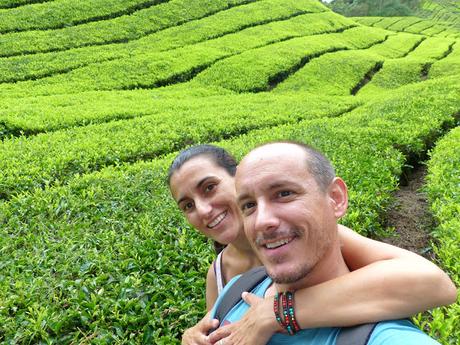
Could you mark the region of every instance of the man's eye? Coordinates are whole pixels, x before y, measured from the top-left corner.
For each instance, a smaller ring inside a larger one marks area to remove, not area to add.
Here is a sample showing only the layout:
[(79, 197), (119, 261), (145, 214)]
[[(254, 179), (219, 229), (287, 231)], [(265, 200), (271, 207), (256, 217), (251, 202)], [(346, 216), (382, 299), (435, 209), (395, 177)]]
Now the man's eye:
[(206, 186), (205, 187), (205, 192), (209, 192), (215, 189), (216, 185), (217, 184), (210, 184)]
[(285, 197), (289, 196), (293, 194), (291, 191), (280, 191), (279, 193), (278, 191), (278, 196), (281, 197)]

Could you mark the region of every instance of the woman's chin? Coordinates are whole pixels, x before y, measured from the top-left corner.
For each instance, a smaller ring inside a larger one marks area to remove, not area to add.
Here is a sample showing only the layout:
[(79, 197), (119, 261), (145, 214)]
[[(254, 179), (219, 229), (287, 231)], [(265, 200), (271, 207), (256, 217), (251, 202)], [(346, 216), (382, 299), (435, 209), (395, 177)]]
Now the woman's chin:
[(219, 243), (220, 243), (224, 245), (228, 245), (235, 241), (237, 238), (237, 234), (229, 233), (223, 233), (219, 235), (221, 236), (217, 236), (214, 238), (213, 239)]

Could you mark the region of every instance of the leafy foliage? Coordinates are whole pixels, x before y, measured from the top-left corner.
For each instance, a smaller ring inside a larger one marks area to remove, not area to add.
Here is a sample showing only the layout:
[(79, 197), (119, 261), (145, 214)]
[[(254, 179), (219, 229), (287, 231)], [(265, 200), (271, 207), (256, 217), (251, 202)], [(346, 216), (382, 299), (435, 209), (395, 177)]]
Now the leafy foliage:
[[(448, 129), (457, 126), (460, 107), (458, 30), (449, 22), (413, 17), (345, 19), (314, 0), (140, 1), (84, 1), (7, 0), (0, 3), (3, 33), (0, 37), (0, 261), (0, 343), (179, 344), (180, 333), (204, 314), (204, 275), (213, 258), (211, 245), (186, 223), (172, 201), (164, 181), (165, 171), (176, 151), (194, 143), (213, 142), (230, 150), (239, 158), (257, 144), (276, 139), (305, 141), (319, 148), (330, 157), (350, 188), (350, 210), (343, 222), (369, 237), (386, 232), (381, 221), (404, 166), (421, 158)], [(439, 261), (458, 282), (458, 211), (457, 184), (458, 137), (456, 129), (432, 153), (430, 190), (433, 207), (440, 224), (434, 231)], [(445, 345), (459, 340), (458, 303), (448, 309), (435, 309), (429, 319), (416, 319)], [(142, 9), (134, 7), (149, 3), (153, 5)]]
[(335, 0), (330, 4), (331, 9), (336, 12), (346, 16), (407, 16), (413, 14), (414, 10), (419, 7), (419, 0), (346, 0)]
[[(460, 127), (457, 127), (440, 140), (430, 154), (431, 158), (427, 165), (429, 170), (427, 188), (432, 210), (439, 224), (433, 233), (435, 240), (434, 249), (440, 261), (457, 285), (460, 284), (460, 270), (456, 259), (460, 254), (460, 249), (458, 245), (460, 238), (460, 135)], [(460, 301), (451, 306), (436, 310), (431, 315), (433, 321), (419, 320), (420, 324), (430, 329), (431, 335), (442, 337), (447, 343), (452, 344), (458, 341), (457, 331), (460, 327)]]

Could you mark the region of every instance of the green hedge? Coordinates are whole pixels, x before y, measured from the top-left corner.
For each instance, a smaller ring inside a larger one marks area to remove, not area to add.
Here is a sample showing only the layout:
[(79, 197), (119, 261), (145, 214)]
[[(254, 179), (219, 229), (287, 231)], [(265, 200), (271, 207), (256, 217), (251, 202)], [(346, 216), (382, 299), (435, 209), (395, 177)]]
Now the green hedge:
[(460, 38), (460, 28), (453, 27), (452, 25), (440, 23), (434, 20), (411, 16), (406, 17), (393, 17), (389, 18), (381, 17), (354, 17), (353, 19), (364, 25), (383, 28), (394, 31), (403, 31), (431, 36), (456, 38)]
[(65, 28), (53, 30), (23, 32), (0, 35), (0, 56), (9, 56), (41, 52), (58, 51), (91, 45), (124, 42), (142, 37), (148, 34), (192, 20), (200, 18), (231, 7), (251, 2), (256, 0), (172, 0), (168, 2), (138, 11), (131, 15), (127, 15), (112, 19)]
[(430, 69), (429, 76), (431, 78), (442, 76), (447, 76), (460, 73), (460, 45), (459, 41), (455, 41), (457, 42), (451, 47), (451, 51), (449, 55), (433, 64), (432, 68)]
[[(370, 54), (369, 49), (361, 50), (340, 51), (332, 53), (328, 53), (312, 60), (296, 73), (290, 76), (273, 90), (275, 92), (298, 91), (306, 91), (320, 94), (341, 95), (346, 96), (350, 95), (353, 89), (362, 79), (368, 71), (383, 63), (383, 58), (375, 54)], [(379, 44), (385, 44), (385, 42)]]
[(383, 19), (380, 20), (372, 25), (372, 26), (392, 30), (388, 27), (390, 27), (401, 20), (401, 17), (396, 17), (392, 16), (388, 17), (384, 16)]
[[(168, 344), (178, 344), (181, 331), (195, 322), (204, 310), (204, 274), (211, 258), (211, 248), (191, 229), (186, 225), (169, 196), (164, 181), (166, 167), (172, 159), (172, 154), (164, 159), (107, 169), (93, 174), (74, 178), (67, 186), (58, 186), (20, 195), (0, 205), (0, 213), (2, 257), (0, 275), (0, 298), (3, 302), (0, 312), (3, 341), (27, 343), (50, 342), (62, 344), (89, 341), (99, 344), (118, 342)], [(379, 220), (398, 182), (398, 177), (406, 159), (398, 147), (406, 154), (421, 154), (434, 139), (444, 124), (453, 122), (452, 112), (460, 106), (457, 95), (459, 88), (456, 78), (444, 78), (405, 88), (367, 104), (339, 118), (319, 119), (254, 131), (218, 144), (230, 149), (239, 158), (256, 144), (272, 139), (295, 139), (309, 142), (324, 151), (333, 161), (339, 173), (349, 183), (351, 199), (350, 211), (344, 222), (366, 235), (381, 230)]]
[(76, 25), (87, 22), (101, 20), (128, 14), (144, 8), (152, 6), (165, 1), (165, 0), (82, 0), (78, 1), (66, 0), (55, 0), (55, 1), (28, 6), (24, 6), (8, 10), (0, 11), (0, 32), (2, 34), (13, 31), (23, 31), (36, 29), (40, 30), (62, 28)]
[(364, 27), (356, 27), (337, 33), (325, 34), (292, 39), (269, 46), (245, 52), (218, 62), (198, 75), (194, 80), (203, 84), (223, 87), (238, 92), (252, 92), (267, 91), (294, 71), (301, 67), (310, 60), (329, 52), (350, 49), (364, 49), (385, 40), (385, 34), (381, 31)]
[(3, 135), (7, 137), (13, 135), (24, 135), (28, 136), (42, 132), (49, 132), (65, 128), (78, 127), (90, 124), (102, 123), (117, 120), (156, 114), (174, 114), (174, 112), (183, 112), (198, 108), (209, 103), (226, 102), (217, 96), (224, 96), (225, 92), (221, 89), (198, 88), (195, 84), (193, 89), (188, 82), (174, 86), (150, 90), (140, 90), (97, 92), (89, 92), (77, 94), (47, 96), (22, 98), (20, 103), (14, 98), (3, 99), (0, 111), (0, 122), (3, 126)]
[(384, 90), (394, 89), (407, 84), (422, 81), (428, 77), (429, 70), (434, 62), (443, 58), (450, 48), (454, 41), (443, 38), (427, 38), (417, 44), (414, 50), (409, 52), (404, 58), (386, 60), (383, 67), (361, 91), (364, 94), (376, 94)]
[[(9, 82), (47, 77), (54, 74), (67, 72), (76, 68), (99, 62), (116, 59), (124, 59), (149, 53), (169, 50), (215, 38), (253, 26), (267, 24), (274, 21), (285, 20), (305, 13), (323, 11), (322, 7), (315, 2), (303, 0), (299, 1), (286, 1), (282, 3), (274, 0), (265, 0), (234, 7), (216, 13), (207, 17), (190, 21), (180, 25), (165, 29), (126, 43), (98, 45), (57, 52), (37, 54), (4, 58), (0, 58), (0, 82)], [(340, 17), (330, 12), (325, 12), (324, 17), (331, 21), (338, 21)]]
[(0, 4), (0, 8), (3, 9), (14, 8), (22, 6), (27, 5), (38, 3), (42, 3), (54, 1), (52, 0), (3, 0)]
[[(294, 122), (307, 118), (327, 116), (335, 116), (348, 110), (358, 102), (353, 100), (331, 103), (330, 97), (261, 94), (257, 95), (225, 96), (195, 105), (182, 108), (180, 113), (176, 107), (164, 112), (162, 104), (158, 103), (155, 115), (138, 117), (127, 121), (123, 120), (42, 134), (28, 138), (24, 137), (3, 140), (0, 144), (0, 197), (5, 198), (22, 191), (57, 183), (64, 183), (74, 175), (100, 169), (105, 166), (128, 161), (151, 158), (180, 148), (190, 142), (207, 141), (231, 137), (255, 128), (267, 127), (289, 122)], [(220, 121), (215, 121), (217, 113)], [(291, 104), (297, 104), (294, 109)]]
[(369, 48), (369, 52), (377, 54), (387, 58), (396, 58), (401, 57), (407, 54), (410, 50), (413, 47), (423, 39), (421, 37), (413, 34), (403, 33), (397, 33), (397, 34), (389, 36), (387, 40), (383, 43)]
[[(428, 163), (427, 189), (432, 211), (438, 223), (432, 234), (435, 241), (433, 248), (440, 263), (450, 274), (456, 285), (460, 286), (460, 267), (458, 263), (458, 257), (460, 257), (460, 133), (460, 127), (457, 127), (440, 140), (430, 154), (431, 158)], [(436, 310), (427, 318), (417, 320), (422, 327), (428, 328), (431, 334), (445, 340), (445, 344), (456, 344), (460, 338), (460, 300), (456, 303), (446, 308)]]
[[(159, 53), (154, 52), (134, 56), (129, 59), (123, 59), (95, 64), (72, 71), (68, 73), (34, 81), (26, 81), (13, 84), (0, 84), (0, 93), (1, 97), (21, 97), (35, 95), (42, 95), (70, 93), (93, 90), (129, 89), (142, 87), (148, 88), (181, 82), (190, 79), (201, 70), (223, 58), (241, 53), (247, 50), (272, 44), (295, 37), (313, 35), (318, 33), (343, 30), (354, 25), (352, 21), (345, 18), (337, 20), (338, 15), (317, 13), (298, 16), (292, 19), (249, 28), (242, 31), (181, 48)], [(378, 36), (380, 31), (374, 29), (361, 29), (372, 37)], [(361, 39), (366, 42), (365, 35)], [(318, 23), (312, 25), (312, 21)]]

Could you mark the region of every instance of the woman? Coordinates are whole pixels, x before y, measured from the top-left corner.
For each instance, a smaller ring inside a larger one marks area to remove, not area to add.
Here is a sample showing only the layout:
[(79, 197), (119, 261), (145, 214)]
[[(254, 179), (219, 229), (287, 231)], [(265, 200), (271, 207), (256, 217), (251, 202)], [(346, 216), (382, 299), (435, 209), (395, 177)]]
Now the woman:
[[(296, 292), (296, 318), (302, 328), (337, 326), (346, 326), (369, 322), (407, 317), (417, 312), (452, 302), (456, 299), (456, 289), (446, 274), (430, 262), (411, 252), (365, 238), (343, 226), (339, 226), (339, 234), (342, 245), (342, 253), (352, 273), (313, 287)], [(221, 289), (231, 278), (260, 264), (244, 234), (242, 221), (235, 198), (234, 176), (236, 169), (236, 162), (227, 152), (220, 148), (209, 145), (199, 145), (182, 151), (171, 165), (168, 176), (168, 182), (173, 197), (191, 225), (216, 242), (225, 246), (209, 269), (207, 275), (206, 294), (207, 310), (211, 309)], [(228, 343), (265, 344), (273, 333), (280, 330), (273, 313), (273, 297), (260, 300), (249, 294), (244, 298), (252, 307), (239, 324), (250, 327), (251, 332), (230, 326), (226, 332), (219, 332), (224, 336), (229, 335)], [(217, 324), (217, 320), (210, 320), (208, 316), (183, 334), (182, 344), (211, 344), (220, 338), (206, 336), (207, 332)]]

